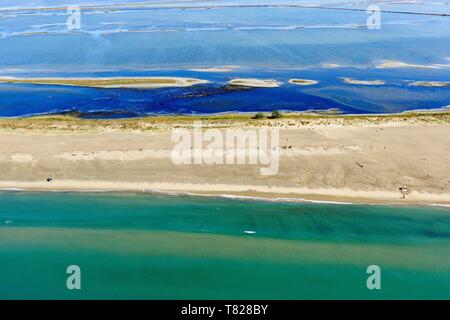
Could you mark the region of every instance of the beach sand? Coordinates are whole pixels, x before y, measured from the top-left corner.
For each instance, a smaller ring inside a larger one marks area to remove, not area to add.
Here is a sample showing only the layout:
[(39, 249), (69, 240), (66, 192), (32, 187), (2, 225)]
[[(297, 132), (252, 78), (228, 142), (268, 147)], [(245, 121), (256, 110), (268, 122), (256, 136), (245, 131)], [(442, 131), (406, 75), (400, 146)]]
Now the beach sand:
[[(450, 155), (448, 148), (450, 142), (448, 118), (434, 118), (430, 116), (411, 117), (399, 116), (346, 117), (342, 116), (285, 118), (272, 120), (240, 120), (225, 117), (221, 120), (205, 120), (205, 124), (220, 130), (239, 127), (244, 128), (275, 127), (280, 129), (280, 163), (278, 174), (266, 176), (260, 175), (260, 165), (174, 165), (171, 159), (171, 150), (176, 143), (171, 141), (172, 129), (181, 127), (190, 128), (192, 121), (181, 118), (168, 121), (151, 119), (117, 120), (69, 120), (65, 118), (0, 120), (0, 189), (149, 192), (154, 191), (285, 199), (365, 203), (450, 204)], [(408, 190), (404, 199), (398, 188), (405, 185)], [(46, 182), (48, 177), (54, 178), (52, 182)]]

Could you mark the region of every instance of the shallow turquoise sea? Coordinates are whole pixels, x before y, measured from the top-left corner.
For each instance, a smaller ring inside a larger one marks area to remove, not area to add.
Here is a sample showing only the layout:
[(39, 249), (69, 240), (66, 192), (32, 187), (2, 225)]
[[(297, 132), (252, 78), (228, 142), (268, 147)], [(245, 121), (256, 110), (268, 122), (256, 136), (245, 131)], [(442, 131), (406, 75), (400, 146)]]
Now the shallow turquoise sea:
[[(0, 192), (0, 299), (43, 299), (78, 299), (105, 298), (120, 299), (318, 299), (450, 298), (450, 209), (433, 207), (404, 207), (292, 203), (282, 203), (216, 198), (139, 194), (93, 194)], [(81, 270), (81, 290), (68, 290), (66, 286), (66, 267), (77, 264)], [(369, 265), (378, 265), (381, 269), (381, 290), (368, 290), (366, 286), (367, 275), (366, 270)]]

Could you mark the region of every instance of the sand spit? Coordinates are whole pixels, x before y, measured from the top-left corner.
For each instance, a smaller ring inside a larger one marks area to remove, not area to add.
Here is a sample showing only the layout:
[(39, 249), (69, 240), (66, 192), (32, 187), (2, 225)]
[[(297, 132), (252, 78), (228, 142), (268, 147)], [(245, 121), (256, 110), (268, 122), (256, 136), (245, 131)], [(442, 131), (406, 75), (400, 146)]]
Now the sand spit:
[(322, 64), (322, 67), (328, 69), (338, 68), (342, 67), (341, 65), (334, 63), (326, 63)]
[(289, 83), (301, 86), (306, 86), (318, 84), (319, 82), (315, 80), (301, 79), (291, 79), (290, 78)]
[(186, 87), (206, 83), (209, 81), (200, 79), (173, 77), (122, 77), (100, 78), (26, 78), (4, 77), (0, 77), (0, 83), (10, 83), (33, 84), (56, 85), (105, 88), (141, 88), (146, 89), (170, 87)]
[(282, 84), (281, 83), (275, 80), (271, 79), (251, 79), (237, 78), (239, 79), (234, 79), (229, 81), (228, 83), (229, 85), (238, 86), (250, 87), (263, 88), (274, 88), (278, 87)]
[(450, 82), (440, 81), (419, 81), (408, 84), (411, 86), (422, 87), (450, 87)]
[(400, 61), (390, 60), (385, 60), (380, 64), (375, 67), (379, 69), (398, 68), (409, 68), (428, 69), (438, 69), (441, 67), (438, 65), (425, 65), (411, 64)]
[(235, 69), (240, 67), (236, 66), (220, 66), (222, 67), (217, 67), (199, 68), (195, 68), (189, 69), (189, 71), (202, 72), (220, 73), (224, 73), (233, 71)]
[(339, 79), (348, 84), (361, 85), (384, 85), (385, 83), (385, 81), (381, 80), (358, 80), (350, 78), (344, 77)]

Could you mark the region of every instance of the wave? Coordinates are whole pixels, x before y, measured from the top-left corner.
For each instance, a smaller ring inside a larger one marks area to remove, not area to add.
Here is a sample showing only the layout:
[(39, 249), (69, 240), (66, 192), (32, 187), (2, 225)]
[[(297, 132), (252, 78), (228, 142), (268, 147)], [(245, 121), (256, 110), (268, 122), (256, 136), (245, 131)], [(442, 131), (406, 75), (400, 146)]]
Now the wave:
[(437, 204), (431, 203), (433, 204), (428, 204), (428, 206), (437, 207), (443, 207), (450, 208), (450, 205), (448, 204), (443, 204), (435, 203)]
[(265, 197), (247, 196), (239, 195), (221, 194), (217, 195), (192, 194), (193, 195), (202, 196), (217, 197), (230, 199), (245, 200), (250, 200), (270, 202), (298, 203), (307, 203), (326, 204), (349, 205), (353, 205), (357, 203), (345, 202), (336, 201), (318, 200), (312, 200), (301, 198), (293, 198), (277, 197), (273, 198)]
[(241, 195), (219, 194), (208, 194), (179, 191), (166, 191), (158, 189), (145, 189), (139, 192), (135, 191), (122, 191), (102, 189), (102, 190), (93, 189), (79, 190), (67, 190), (47, 189), (44, 191), (33, 191), (28, 189), (16, 188), (0, 188), (0, 191), (27, 192), (43, 192), (66, 193), (105, 193), (128, 194), (158, 194), (170, 196), (184, 196), (208, 198), (221, 198), (233, 200), (240, 200), (257, 201), (281, 203), (305, 203), (324, 204), (347, 205), (354, 205), (360, 203), (320, 200), (311, 200), (300, 198), (293, 198), (277, 197), (273, 198), (267, 197), (247, 196)]

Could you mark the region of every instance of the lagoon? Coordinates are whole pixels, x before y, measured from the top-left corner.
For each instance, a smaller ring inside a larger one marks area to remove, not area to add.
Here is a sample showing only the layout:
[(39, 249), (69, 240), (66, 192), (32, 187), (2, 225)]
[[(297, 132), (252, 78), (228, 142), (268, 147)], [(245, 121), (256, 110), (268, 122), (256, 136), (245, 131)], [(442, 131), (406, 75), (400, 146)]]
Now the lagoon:
[[(120, 7), (111, 11), (104, 9), (82, 9), (81, 30), (74, 32), (66, 30), (66, 11), (26, 10), (0, 10), (0, 77), (189, 77), (209, 80), (210, 84), (191, 87), (150, 90), (79, 88), (60, 86), (21, 84), (0, 84), (0, 117), (13, 117), (74, 111), (87, 118), (139, 117), (158, 114), (205, 114), (229, 112), (252, 112), (280, 110), (299, 111), (339, 109), (342, 113), (355, 114), (399, 113), (407, 110), (445, 108), (450, 104), (450, 90), (446, 87), (416, 87), (409, 84), (419, 82), (450, 82), (449, 68), (450, 36), (448, 9), (445, 3), (379, 3), (381, 11), (381, 30), (368, 30), (365, 24), (368, 16), (364, 6), (357, 2), (327, 1), (333, 8), (295, 7), (278, 7), (274, 4), (320, 5), (317, 1), (244, 1), (216, 1), (212, 3), (199, 1), (165, 6), (151, 5), (128, 9)], [(273, 80), (283, 84), (278, 88), (231, 88), (226, 84), (238, 78)], [(319, 83), (309, 86), (298, 86), (289, 83), (289, 79), (309, 79)], [(340, 78), (359, 79), (359, 85), (341, 83)], [(361, 85), (382, 80), (384, 85), (374, 86)], [(55, 1), (43, 1), (51, 7)], [(429, 14), (405, 14), (401, 12)]]

